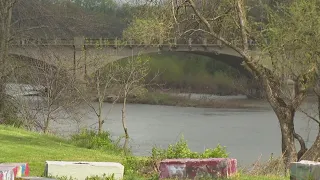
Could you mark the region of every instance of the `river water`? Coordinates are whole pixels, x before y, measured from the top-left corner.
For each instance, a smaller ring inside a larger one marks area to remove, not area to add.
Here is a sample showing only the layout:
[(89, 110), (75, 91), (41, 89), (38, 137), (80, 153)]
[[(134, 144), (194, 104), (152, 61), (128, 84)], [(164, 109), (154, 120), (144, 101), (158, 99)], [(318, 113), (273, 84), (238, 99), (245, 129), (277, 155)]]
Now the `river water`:
[[(239, 163), (245, 165), (249, 165), (261, 157), (262, 160), (267, 160), (271, 154), (280, 155), (281, 149), (281, 139), (279, 126), (276, 116), (266, 102), (255, 102), (261, 107), (266, 108), (254, 109), (223, 109), (203, 108), (181, 107), (131, 104), (127, 105), (127, 124), (131, 140), (130, 144), (135, 155), (151, 155), (151, 147), (155, 146), (166, 148), (168, 144), (176, 142), (182, 133), (188, 142), (190, 148), (195, 151), (201, 152), (206, 148), (213, 148), (218, 144), (226, 146), (231, 157), (237, 158)], [(295, 119), (296, 123), (296, 129), (306, 140), (309, 147), (316, 137), (317, 129), (314, 123), (309, 124), (305, 115), (298, 112)], [(104, 130), (110, 131), (115, 138), (123, 135), (123, 131), (121, 121), (121, 105), (117, 104), (107, 117), (106, 123), (104, 125)], [(92, 111), (82, 115), (81, 127), (88, 127), (96, 122), (96, 117)], [(59, 131), (64, 134), (73, 133), (77, 129), (74, 124), (67, 124), (60, 125)], [(105, 113), (109, 110), (110, 104), (105, 104)], [(82, 108), (88, 110), (88, 108)]]

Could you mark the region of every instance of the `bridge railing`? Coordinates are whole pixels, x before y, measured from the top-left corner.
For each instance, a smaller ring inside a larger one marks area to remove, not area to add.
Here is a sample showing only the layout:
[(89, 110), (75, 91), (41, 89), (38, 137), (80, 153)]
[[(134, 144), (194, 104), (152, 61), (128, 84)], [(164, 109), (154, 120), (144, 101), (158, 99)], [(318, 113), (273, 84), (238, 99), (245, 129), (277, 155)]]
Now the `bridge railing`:
[[(179, 39), (177, 38), (173, 38), (165, 41), (165, 42), (161, 41), (157, 43), (138, 43), (132, 40), (124, 40), (116, 38), (115, 39), (99, 38), (85, 38), (63, 39), (58, 39), (60, 38), (52, 39), (44, 39), (38, 38), (40, 39), (24, 39), (14, 40), (11, 45), (18, 46), (25, 46), (50, 45), (71, 46), (75, 45), (94, 46), (154, 46), (169, 45), (175, 47), (173, 46), (186, 45), (191, 46), (195, 45), (208, 46), (216, 45), (214, 46), (220, 46), (224, 45), (220, 42), (222, 41), (213, 40), (209, 40), (205, 38), (198, 38), (194, 39), (190, 38), (183, 38)], [(249, 43), (252, 47), (256, 45), (253, 41), (249, 41)], [(234, 44), (238, 44), (235, 41)]]
[(15, 40), (10, 44), (13, 45), (19, 46), (30, 45), (62, 45), (74, 45), (74, 40), (72, 39), (40, 39), (33, 39), (29, 38), (31, 39), (21, 39)]

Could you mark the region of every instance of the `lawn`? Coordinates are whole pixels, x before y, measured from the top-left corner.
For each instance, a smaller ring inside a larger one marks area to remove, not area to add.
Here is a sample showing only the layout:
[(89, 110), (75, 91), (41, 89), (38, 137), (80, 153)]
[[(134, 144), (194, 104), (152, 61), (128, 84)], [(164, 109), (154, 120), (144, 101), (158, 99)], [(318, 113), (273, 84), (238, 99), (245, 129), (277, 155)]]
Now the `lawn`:
[(57, 137), (30, 132), (24, 130), (8, 127), (0, 126), (0, 162), (28, 162), (30, 166), (30, 176), (39, 176), (43, 175), (46, 160), (58, 160), (81, 161), (99, 161), (118, 162), (123, 159), (119, 156), (112, 152), (105, 152), (93, 150), (82, 148), (72, 145), (66, 140)]
[[(28, 162), (30, 166), (30, 176), (42, 176), (44, 171), (45, 163), (46, 160), (55, 160), (78, 161), (98, 161), (119, 162), (123, 162), (124, 158), (118, 154), (114, 152), (110, 151), (92, 150), (84, 148), (81, 148), (71, 144), (70, 142), (64, 139), (49, 135), (45, 135), (11, 127), (0, 126), (0, 163), (7, 162)], [(289, 178), (280, 177), (276, 177), (256, 176), (256, 177), (240, 174), (232, 179), (233, 180), (289, 180)], [(133, 178), (139, 180), (145, 178)], [(134, 179), (130, 177), (126, 177), (129, 179)]]

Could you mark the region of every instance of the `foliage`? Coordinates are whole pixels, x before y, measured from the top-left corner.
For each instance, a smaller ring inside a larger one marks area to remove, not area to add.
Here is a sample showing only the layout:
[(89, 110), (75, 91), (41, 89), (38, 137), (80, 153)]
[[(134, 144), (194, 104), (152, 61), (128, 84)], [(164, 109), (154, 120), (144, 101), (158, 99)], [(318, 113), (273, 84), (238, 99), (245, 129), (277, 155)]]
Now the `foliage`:
[(170, 38), (169, 37), (168, 30), (168, 26), (160, 19), (156, 19), (156, 22), (153, 18), (150, 17), (143, 19), (134, 19), (131, 26), (129, 28), (124, 31), (123, 36), (127, 39), (131, 39), (135, 40), (135, 42), (149, 45), (150, 44), (155, 44), (157, 45), (161, 40)]
[(152, 158), (159, 160), (166, 159), (190, 158), (227, 158), (229, 154), (227, 153), (226, 149), (227, 148), (220, 145), (213, 149), (207, 149), (202, 153), (194, 152), (189, 149), (187, 142), (184, 138), (182, 135), (180, 139), (176, 144), (170, 144), (167, 149), (161, 149), (154, 147), (152, 150)]
[(126, 178), (124, 179), (134, 179), (138, 177), (144, 176), (145, 177), (154, 177), (156, 173), (154, 170), (154, 165), (152, 159), (148, 158), (139, 157), (133, 156), (126, 156), (124, 161), (123, 164), (126, 168), (125, 169), (125, 173), (124, 173)]
[[(155, 76), (153, 75), (159, 72), (159, 75), (153, 80), (154, 84), (158, 84), (165, 88), (169, 88), (175, 90), (179, 90), (182, 92), (209, 93), (226, 95), (231, 94), (240, 94), (239, 88), (234, 86), (234, 82), (238, 82), (238, 79), (242, 77), (238, 71), (224, 64), (213, 59), (207, 57), (190, 54), (170, 53), (164, 53), (160, 55), (154, 55), (150, 56), (150, 71), (145, 80), (149, 81)], [(244, 83), (243, 86), (247, 86)]]
[(251, 23), (252, 29), (258, 29), (258, 25), (264, 31), (254, 31), (259, 46), (261, 47), (262, 51), (269, 55), (271, 64), (267, 64), (272, 68), (274, 76), (291, 76), (292, 79), (296, 79), (300, 76), (309, 71), (319, 59), (319, 56), (317, 52), (317, 45), (320, 40), (318, 38), (320, 34), (319, 28), (320, 24), (319, 18), (320, 14), (318, 10), (319, 6), (317, 0), (308, 1), (302, 0), (300, 1), (292, 1), (289, 5), (286, 3), (279, 3), (275, 10), (268, 6), (267, 5), (263, 6), (267, 16), (268, 23)]
[(19, 114), (19, 110), (16, 101), (12, 98), (14, 97), (6, 96), (5, 101), (4, 100), (5, 105), (0, 111), (0, 124), (9, 125), (16, 127), (25, 127), (27, 124), (20, 118), (19, 117), (18, 112)]
[(71, 142), (76, 145), (80, 147), (83, 147), (89, 149), (99, 149), (103, 150), (114, 151), (119, 153), (121, 152), (121, 148), (119, 147), (117, 142), (113, 141), (109, 132), (105, 131), (98, 133), (96, 131), (84, 129), (79, 134), (75, 134), (71, 136)]
[(167, 6), (169, 2), (166, 2), (162, 4), (155, 1), (150, 1), (150, 3), (145, 6), (138, 7), (139, 11), (133, 14), (133, 19), (129, 25), (130, 26), (123, 31), (123, 38), (134, 40), (136, 43), (149, 45), (152, 44), (157, 45), (163, 41), (165, 41), (172, 37), (173, 21), (172, 17), (169, 15), (171, 12)]

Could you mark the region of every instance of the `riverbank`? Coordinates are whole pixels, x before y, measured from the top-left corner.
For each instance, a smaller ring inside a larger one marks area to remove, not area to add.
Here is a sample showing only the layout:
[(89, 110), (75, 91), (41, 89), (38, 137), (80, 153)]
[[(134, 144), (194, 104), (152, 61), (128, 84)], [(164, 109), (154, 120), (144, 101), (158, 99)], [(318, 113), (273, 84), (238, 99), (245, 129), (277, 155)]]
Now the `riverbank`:
[[(120, 151), (114, 148), (108, 149), (98, 149), (87, 141), (77, 141), (77, 142), (51, 135), (45, 135), (20, 129), (0, 125), (0, 144), (1, 142), (0, 150), (1, 154), (0, 158), (0, 162), (28, 162), (30, 166), (30, 176), (42, 176), (46, 160), (82, 161), (90, 161), (119, 162), (125, 165), (125, 179), (149, 180), (158, 179), (155, 172), (152, 173), (153, 168), (151, 168), (152, 164), (148, 163), (148, 158), (144, 157), (138, 157), (126, 156)], [(253, 176), (247, 175), (240, 172), (237, 176), (231, 179), (238, 180), (287, 180), (290, 178), (271, 176), (261, 176), (257, 175)], [(131, 174), (137, 166), (139, 170), (139, 174)], [(95, 139), (90, 135), (91, 140)], [(145, 172), (141, 171), (142, 168)], [(99, 141), (95, 141), (96, 144)]]
[[(149, 92), (148, 92), (142, 96), (130, 97), (127, 99), (127, 103), (132, 104), (139, 104), (162, 105), (171, 106), (188, 107), (211, 108), (215, 108), (238, 109), (242, 109), (264, 108), (268, 107), (264, 104), (257, 105), (258, 100), (250, 100), (243, 96), (216, 96), (212, 98), (206, 94), (202, 95), (198, 94), (174, 93)], [(113, 99), (106, 99), (105, 102), (111, 103)], [(119, 98), (118, 103), (122, 103), (123, 99)], [(198, 96), (193, 99), (191, 96)]]

